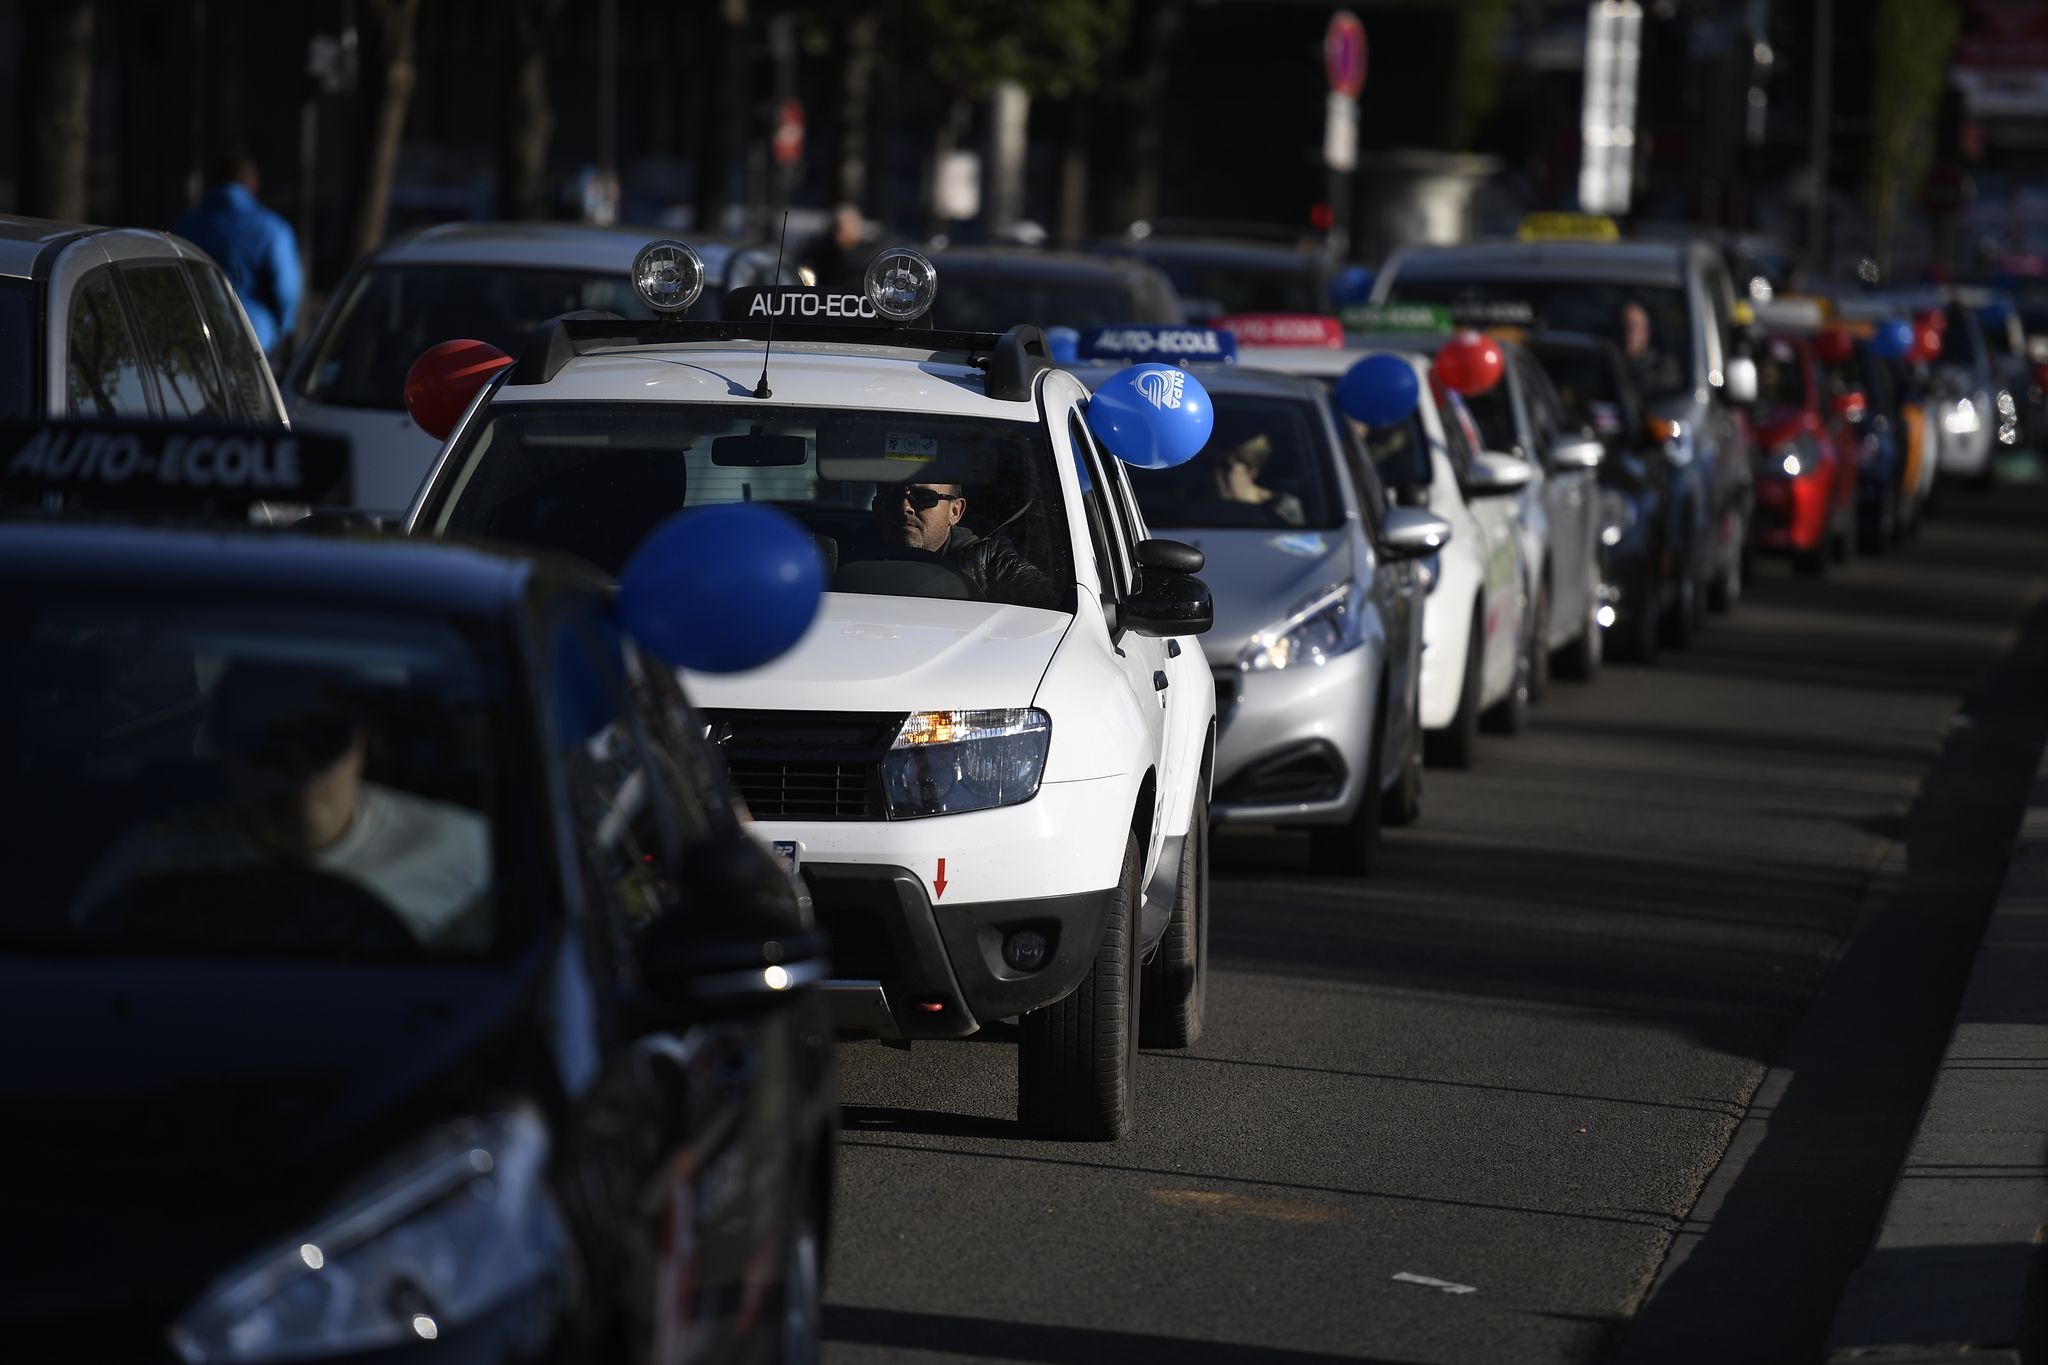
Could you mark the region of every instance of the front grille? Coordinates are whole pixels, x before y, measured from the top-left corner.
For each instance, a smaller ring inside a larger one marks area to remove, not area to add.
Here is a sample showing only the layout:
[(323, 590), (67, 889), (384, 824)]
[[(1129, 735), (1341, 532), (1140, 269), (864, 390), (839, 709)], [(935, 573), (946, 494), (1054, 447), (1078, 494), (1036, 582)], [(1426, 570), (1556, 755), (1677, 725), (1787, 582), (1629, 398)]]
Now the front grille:
[(881, 762), (903, 721), (901, 714), (724, 711), (705, 711), (710, 737), (723, 753), (732, 782), (756, 819), (871, 820), (884, 818)]
[(1341, 792), (1346, 770), (1340, 753), (1325, 740), (1312, 740), (1293, 745), (1269, 756), (1232, 777), (1216, 794), (1218, 804), (1233, 805), (1284, 804), (1332, 800)]

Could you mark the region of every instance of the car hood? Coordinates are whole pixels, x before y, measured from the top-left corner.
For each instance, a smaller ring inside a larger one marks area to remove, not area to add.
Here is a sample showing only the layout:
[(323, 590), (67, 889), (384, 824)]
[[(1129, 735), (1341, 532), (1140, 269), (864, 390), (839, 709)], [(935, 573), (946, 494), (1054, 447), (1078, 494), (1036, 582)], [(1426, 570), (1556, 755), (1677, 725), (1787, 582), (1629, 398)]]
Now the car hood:
[(36, 1043), (12, 1049), (0, 1075), (0, 1200), (11, 1212), (0, 1228), (0, 1329), (14, 1339), (62, 1338), (81, 1319), (104, 1325), (107, 1354), (120, 1355), (131, 1332), (160, 1341), (164, 1321), (231, 1265), (313, 1216), (349, 1175), (438, 1120), (466, 1111), (483, 1089), (503, 1085), (526, 973), (477, 967), (14, 957), (0, 960), (0, 1033)]
[(1207, 562), (1199, 577), (1210, 586), (1214, 602), (1214, 626), (1200, 638), (1211, 665), (1233, 663), (1253, 634), (1283, 619), (1312, 593), (1353, 576), (1353, 553), (1346, 530), (1277, 531), (1230, 528), (1162, 532), (1202, 550)]
[(1038, 608), (952, 600), (826, 592), (813, 625), (795, 648), (764, 668), (728, 675), (685, 673), (684, 681), (694, 703), (721, 709), (895, 712), (932, 709), (993, 709), (1029, 707), (1057, 647), (1073, 619), (1070, 614)]

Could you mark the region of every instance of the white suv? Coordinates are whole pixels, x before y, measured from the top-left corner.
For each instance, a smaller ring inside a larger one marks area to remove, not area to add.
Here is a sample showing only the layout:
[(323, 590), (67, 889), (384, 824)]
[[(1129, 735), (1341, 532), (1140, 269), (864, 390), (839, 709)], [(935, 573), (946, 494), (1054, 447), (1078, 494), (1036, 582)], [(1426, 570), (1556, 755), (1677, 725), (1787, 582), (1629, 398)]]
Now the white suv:
[[(896, 292), (873, 270), (867, 296), (774, 287), (729, 292), (723, 322), (558, 319), (476, 395), (407, 516), (416, 534), (487, 537), (575, 552), (615, 572), (646, 533), (679, 508), (751, 500), (789, 513), (815, 539), (831, 588), (808, 635), (782, 659), (750, 673), (687, 679), (759, 828), (795, 865), (834, 944), (835, 978), (825, 986), (843, 1031), (895, 1039), (966, 1037), (991, 1021), (1019, 1017), (1018, 1114), (1042, 1133), (1113, 1139), (1130, 1126), (1137, 1046), (1187, 1046), (1200, 1032), (1207, 961), (1207, 794), (1215, 730), (1214, 688), (1197, 642), (1213, 615), (1196, 550), (1146, 536), (1124, 468), (1091, 434), (1089, 390), (1051, 365), (1043, 334), (1024, 326), (999, 336), (916, 329), (937, 279), (921, 256), (894, 252)], [(679, 312), (694, 299), (692, 259), (671, 245), (648, 296)], [(1190, 378), (1160, 398), (1207, 403)]]

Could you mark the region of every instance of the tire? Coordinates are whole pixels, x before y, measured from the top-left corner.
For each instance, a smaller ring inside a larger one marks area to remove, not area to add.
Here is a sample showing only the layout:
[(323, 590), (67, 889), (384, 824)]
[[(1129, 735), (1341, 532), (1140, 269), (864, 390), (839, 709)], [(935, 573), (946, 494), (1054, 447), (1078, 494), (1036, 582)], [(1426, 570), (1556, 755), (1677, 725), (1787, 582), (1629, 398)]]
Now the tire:
[(1484, 602), (1475, 602), (1458, 707), (1450, 725), (1442, 730), (1425, 734), (1425, 758), (1429, 763), (1460, 769), (1470, 769), (1475, 755), (1480, 693), (1483, 684)]
[(1551, 595), (1550, 578), (1546, 575), (1539, 588), (1533, 607), (1533, 621), (1530, 633), (1532, 648), (1529, 673), (1528, 698), (1531, 704), (1541, 702), (1547, 694), (1551, 676), (1551, 652), (1549, 644), (1551, 617)]
[(1860, 549), (1865, 554), (1882, 555), (1900, 540), (1902, 533), (1900, 528), (1896, 494), (1887, 486), (1880, 493), (1879, 504), (1874, 523), (1865, 534), (1859, 524)]
[(1683, 565), (1670, 610), (1661, 614), (1660, 631), (1662, 645), (1681, 651), (1687, 649), (1694, 640), (1700, 618), (1700, 593), (1692, 550), (1689, 548), (1682, 560)]
[(1365, 771), (1367, 785), (1351, 818), (1343, 825), (1310, 828), (1311, 865), (1316, 874), (1328, 876), (1363, 877), (1371, 873), (1377, 861), (1383, 799), (1378, 780), (1383, 767), (1386, 692), (1382, 687), (1376, 707)]
[(782, 1314), (776, 1358), (778, 1365), (816, 1365), (822, 1354), (822, 1285), (825, 1248), (817, 1208), (814, 1203), (805, 1209), (791, 1233), (786, 1251), (782, 1285)]
[(1488, 710), (1482, 718), (1482, 723), (1489, 732), (1511, 736), (1521, 734), (1526, 728), (1531, 696), (1530, 679), (1533, 669), (1534, 642), (1525, 635), (1518, 643), (1515, 677), (1508, 695)]
[(1188, 835), (1182, 846), (1180, 873), (1171, 917), (1153, 960), (1144, 966), (1140, 997), (1139, 1042), (1144, 1047), (1184, 1049), (1198, 1040), (1202, 1032), (1209, 960), (1209, 855), (1208, 806), (1206, 794), (1198, 791), (1191, 814)]
[(1597, 674), (1604, 657), (1604, 635), (1597, 616), (1599, 601), (1596, 576), (1588, 591), (1588, 607), (1579, 636), (1564, 647), (1557, 658), (1558, 670), (1562, 675), (1577, 681), (1591, 681)]
[(1142, 858), (1135, 834), (1128, 834), (1119, 882), (1108, 903), (1103, 939), (1088, 974), (1067, 997), (1021, 1017), (1017, 1055), (1018, 1118), (1025, 1127), (1040, 1136), (1093, 1141), (1112, 1141), (1127, 1133), (1133, 1120), (1141, 969), (1137, 930)]
[(1727, 613), (1741, 598), (1746, 578), (1752, 570), (1753, 565), (1748, 545), (1748, 527), (1746, 518), (1738, 515), (1736, 519), (1735, 539), (1736, 551), (1732, 563), (1723, 566), (1715, 576), (1707, 594), (1707, 607), (1717, 613)]
[(1423, 782), (1423, 744), (1418, 702), (1411, 724), (1408, 751), (1403, 761), (1402, 772), (1394, 787), (1385, 793), (1382, 815), (1382, 826), (1404, 826), (1416, 822), (1422, 814)]

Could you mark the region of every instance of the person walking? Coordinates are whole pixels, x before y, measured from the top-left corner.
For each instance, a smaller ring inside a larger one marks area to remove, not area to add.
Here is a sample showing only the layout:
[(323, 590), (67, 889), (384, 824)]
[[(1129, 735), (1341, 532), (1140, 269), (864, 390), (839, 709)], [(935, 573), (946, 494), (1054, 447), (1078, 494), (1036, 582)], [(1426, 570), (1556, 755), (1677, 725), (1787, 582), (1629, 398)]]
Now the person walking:
[(222, 267), (241, 302), (266, 354), (279, 361), (283, 346), (293, 335), (302, 293), (302, 275), (295, 233), (283, 217), (261, 205), (257, 197), (259, 178), (257, 163), (248, 155), (238, 152), (225, 156), (212, 167), (207, 188), (196, 205), (179, 219), (173, 231), (202, 249)]

